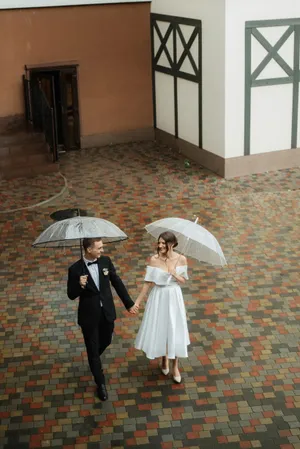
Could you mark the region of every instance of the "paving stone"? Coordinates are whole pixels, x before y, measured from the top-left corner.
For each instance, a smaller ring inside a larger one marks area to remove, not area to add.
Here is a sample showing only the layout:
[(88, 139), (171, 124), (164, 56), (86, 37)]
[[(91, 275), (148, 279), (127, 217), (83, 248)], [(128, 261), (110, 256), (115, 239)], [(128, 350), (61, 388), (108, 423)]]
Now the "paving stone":
[[(300, 355), (299, 351), (300, 287), (299, 277), (300, 245), (299, 233), (300, 219), (300, 168), (225, 180), (194, 164), (186, 169), (183, 156), (153, 142), (138, 142), (68, 153), (61, 157), (60, 170), (68, 181), (68, 191), (45, 205), (13, 212), (9, 210), (35, 205), (58, 194), (65, 184), (59, 174), (24, 180), (0, 181), (1, 205), (0, 222), (2, 250), (0, 255), (1, 311), (0, 446), (4, 449), (31, 449), (37, 447), (88, 449), (136, 448), (143, 449), (196, 448), (207, 449), (252, 447), (267, 449), (300, 449)], [(155, 242), (143, 229), (148, 222), (167, 216), (200, 217), (200, 223), (218, 238), (229, 263), (224, 269), (189, 260), (190, 281), (183, 288), (191, 340), (188, 359), (181, 361), (183, 384), (174, 386), (171, 377), (161, 376), (157, 360), (149, 362), (142, 353), (133, 349), (133, 342), (141, 321), (143, 306), (139, 317), (129, 317), (116, 297), (117, 318), (113, 343), (105, 353), (103, 363), (108, 383), (109, 401), (102, 403), (98, 400), (88, 366), (82, 335), (76, 323), (77, 302), (69, 301), (66, 295), (67, 267), (79, 258), (78, 248), (67, 248), (61, 252), (55, 249), (32, 249), (31, 243), (52, 221), (50, 213), (72, 207), (84, 208), (91, 215), (104, 217), (118, 225), (130, 236), (128, 241), (105, 246), (134, 299), (140, 290), (148, 256), (155, 251)]]

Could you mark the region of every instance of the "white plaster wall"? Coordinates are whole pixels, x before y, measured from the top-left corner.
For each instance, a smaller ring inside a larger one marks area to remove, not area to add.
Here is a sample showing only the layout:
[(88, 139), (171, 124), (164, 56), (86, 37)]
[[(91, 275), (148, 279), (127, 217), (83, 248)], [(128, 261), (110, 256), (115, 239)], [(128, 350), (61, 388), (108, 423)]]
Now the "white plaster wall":
[(69, 6), (73, 6), (97, 4), (103, 4), (126, 3), (149, 2), (152, 0), (54, 0), (0, 0), (0, 9), (11, 9), (39, 7), (48, 7)]
[(175, 134), (174, 109), (174, 79), (166, 74), (157, 72), (155, 75), (156, 89), (156, 117), (159, 124), (158, 128), (173, 135)]
[[(152, 12), (154, 13), (178, 16), (202, 20), (202, 35), (203, 45), (202, 49), (203, 55), (202, 63), (203, 77), (203, 147), (213, 153), (224, 157), (225, 153), (225, 122), (224, 118), (225, 108), (225, 44), (224, 40), (225, 32), (225, 0), (152, 0)], [(185, 112), (179, 111), (180, 121), (179, 128), (182, 136), (186, 136), (185, 140), (195, 144), (195, 132), (194, 128), (195, 114), (195, 108), (192, 88), (187, 87), (186, 92), (187, 98), (183, 100), (182, 93), (183, 84), (181, 84), (179, 103), (188, 109)], [(161, 124), (158, 119), (156, 127), (161, 128)]]
[[(300, 17), (300, 0), (226, 0), (226, 57), (225, 68), (226, 78), (225, 135), (225, 158), (243, 156), (244, 152), (244, 115), (245, 63), (245, 22), (256, 20), (287, 19)], [(258, 101), (256, 97), (262, 88), (255, 88), (254, 99), (254, 110), (251, 115), (255, 117), (255, 129), (252, 133), (251, 153), (263, 152), (290, 148), (290, 142), (286, 148), (286, 133), (290, 123), (290, 114), (281, 113), (281, 126), (276, 126), (277, 120), (275, 111), (271, 116), (266, 129), (264, 113), (271, 110), (272, 96), (261, 91), (262, 99)], [(289, 92), (285, 98), (286, 86), (280, 86), (280, 92), (277, 100), (285, 112), (289, 107)], [(273, 136), (268, 135), (271, 128)], [(279, 143), (274, 147), (275, 140)]]
[(199, 145), (199, 117), (198, 96), (199, 89), (197, 84), (183, 79), (178, 79), (178, 136), (182, 139), (190, 142), (197, 146)]
[(257, 154), (286, 149), (290, 149), (291, 145), (292, 117), (292, 108), (293, 84), (285, 85), (257, 87), (252, 89), (251, 127), (251, 154)]

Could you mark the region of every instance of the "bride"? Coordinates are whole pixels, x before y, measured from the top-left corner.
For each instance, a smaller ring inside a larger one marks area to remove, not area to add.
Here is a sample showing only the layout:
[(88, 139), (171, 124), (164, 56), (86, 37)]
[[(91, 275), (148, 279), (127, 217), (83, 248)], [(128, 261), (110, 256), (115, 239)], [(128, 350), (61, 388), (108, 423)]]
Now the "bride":
[(180, 284), (184, 284), (188, 278), (187, 271), (187, 262), (186, 257), (175, 252), (174, 249), (178, 244), (176, 236), (171, 232), (162, 232), (158, 239), (157, 254), (150, 257), (150, 262), (146, 269), (145, 282), (133, 308), (136, 313), (141, 303), (146, 297), (150, 287), (152, 287), (147, 302), (142, 322), (135, 341), (135, 348), (143, 350), (149, 359), (153, 359), (158, 357), (162, 357), (161, 371), (164, 375), (168, 375), (169, 371), (169, 359), (172, 359), (172, 375), (175, 383), (181, 383), (181, 376), (179, 371), (178, 362), (179, 357), (188, 358), (187, 347), (190, 343), (189, 335), (187, 325), (186, 312), (181, 289)]

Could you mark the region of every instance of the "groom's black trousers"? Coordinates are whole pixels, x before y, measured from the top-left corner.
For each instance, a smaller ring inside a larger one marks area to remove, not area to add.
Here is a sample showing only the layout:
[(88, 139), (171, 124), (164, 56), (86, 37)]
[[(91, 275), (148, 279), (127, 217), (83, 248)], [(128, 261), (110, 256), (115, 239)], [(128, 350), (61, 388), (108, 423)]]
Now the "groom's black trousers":
[(93, 375), (95, 382), (99, 386), (105, 383), (105, 378), (103, 373), (101, 360), (100, 357), (106, 348), (111, 344), (114, 327), (114, 322), (110, 322), (106, 320), (105, 316), (102, 308), (102, 312), (99, 319), (97, 326), (91, 329), (87, 327), (82, 327), (82, 331), (84, 338), (90, 369)]

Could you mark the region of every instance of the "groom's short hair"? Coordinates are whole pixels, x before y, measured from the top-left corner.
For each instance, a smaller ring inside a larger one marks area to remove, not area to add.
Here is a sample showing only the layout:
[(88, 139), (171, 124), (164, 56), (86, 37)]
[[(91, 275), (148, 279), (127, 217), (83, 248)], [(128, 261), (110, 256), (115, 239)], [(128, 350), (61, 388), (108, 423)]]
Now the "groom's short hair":
[(84, 238), (82, 242), (83, 247), (86, 252), (88, 248), (92, 247), (94, 243), (103, 240), (100, 238)]

